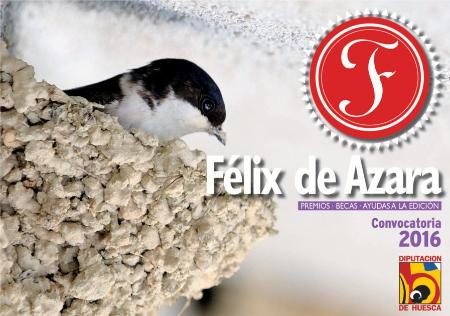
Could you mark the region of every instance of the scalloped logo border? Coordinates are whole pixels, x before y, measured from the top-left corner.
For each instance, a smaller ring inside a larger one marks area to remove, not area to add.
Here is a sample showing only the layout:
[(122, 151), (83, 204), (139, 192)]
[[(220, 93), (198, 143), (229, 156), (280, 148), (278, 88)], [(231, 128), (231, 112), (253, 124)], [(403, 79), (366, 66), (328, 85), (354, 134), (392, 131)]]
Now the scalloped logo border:
[[(436, 50), (431, 41), (419, 27), (404, 17), (396, 13), (392, 13), (386, 10), (380, 11), (378, 9), (368, 10), (362, 12), (357, 10), (353, 13), (346, 13), (345, 18), (339, 17), (334, 21), (330, 21), (327, 27), (322, 29), (322, 31), (311, 44), (310, 48), (307, 52), (307, 58), (303, 61), (305, 66), (301, 69), (302, 75), (302, 90), (306, 104), (306, 109), (315, 123), (323, 132), (344, 147), (349, 147), (353, 149), (376, 151), (382, 151), (385, 149), (392, 149), (400, 146), (404, 143), (409, 143), (412, 137), (417, 137), (420, 131), (425, 130), (426, 124), (431, 123), (431, 115), (436, 114), (436, 108), (440, 105), (439, 100), (442, 96), (443, 78), (442, 68)], [(313, 56), (319, 44), (329, 32), (342, 23), (359, 17), (379, 17), (388, 19), (401, 25), (414, 34), (423, 48), (429, 60), (431, 73), (431, 78), (430, 94), (428, 98), (428, 103), (424, 112), (414, 125), (405, 130), (403, 133), (395, 137), (379, 142), (363, 141), (352, 138), (336, 130), (325, 121), (317, 109), (311, 96), (309, 81), (310, 67)]]

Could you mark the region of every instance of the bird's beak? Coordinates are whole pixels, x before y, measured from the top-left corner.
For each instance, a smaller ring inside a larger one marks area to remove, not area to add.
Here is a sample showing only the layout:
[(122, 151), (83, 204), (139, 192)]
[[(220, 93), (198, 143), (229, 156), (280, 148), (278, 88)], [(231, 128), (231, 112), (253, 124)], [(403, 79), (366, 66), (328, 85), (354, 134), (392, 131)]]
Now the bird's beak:
[(213, 135), (224, 145), (226, 145), (226, 133), (222, 130), (221, 126), (217, 126), (219, 127), (214, 127), (210, 129), (209, 133), (212, 135)]

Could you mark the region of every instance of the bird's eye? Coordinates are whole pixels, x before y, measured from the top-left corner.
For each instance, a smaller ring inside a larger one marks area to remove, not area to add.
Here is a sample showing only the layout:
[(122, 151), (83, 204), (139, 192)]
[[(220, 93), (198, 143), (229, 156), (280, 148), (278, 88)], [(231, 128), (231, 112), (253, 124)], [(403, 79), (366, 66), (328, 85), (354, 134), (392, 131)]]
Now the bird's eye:
[(202, 108), (204, 112), (209, 112), (213, 110), (215, 106), (215, 105), (212, 100), (206, 98), (202, 100)]

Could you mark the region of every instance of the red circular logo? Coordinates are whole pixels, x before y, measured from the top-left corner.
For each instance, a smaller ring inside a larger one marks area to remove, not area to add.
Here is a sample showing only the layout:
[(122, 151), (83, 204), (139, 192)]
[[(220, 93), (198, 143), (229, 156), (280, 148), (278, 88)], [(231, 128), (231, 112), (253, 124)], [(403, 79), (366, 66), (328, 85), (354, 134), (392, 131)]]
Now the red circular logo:
[(380, 17), (360, 17), (340, 24), (325, 36), (316, 49), (311, 62), (309, 75), (310, 93), (319, 113), (336, 130), (356, 139), (374, 141), (392, 138), (405, 131), (422, 115), (427, 103), (427, 99), (430, 88), (430, 67), (425, 53), (420, 43), (410, 31), (396, 22)]

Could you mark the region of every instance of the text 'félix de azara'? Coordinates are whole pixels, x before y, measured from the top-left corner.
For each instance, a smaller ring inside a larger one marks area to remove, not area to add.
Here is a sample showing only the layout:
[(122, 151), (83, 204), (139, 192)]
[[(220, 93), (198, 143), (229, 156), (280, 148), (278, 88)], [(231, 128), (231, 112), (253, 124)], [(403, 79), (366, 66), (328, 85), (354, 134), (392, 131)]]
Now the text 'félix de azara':
[[(364, 195), (415, 195), (419, 193), (426, 195), (438, 195), (443, 193), (441, 174), (436, 167), (410, 168), (392, 167), (388, 168), (374, 167), (366, 167), (364, 160), (359, 156), (355, 155), (351, 157), (345, 181), (341, 187), (337, 172), (328, 167), (319, 168), (319, 159), (313, 156), (308, 157), (308, 166), (299, 168), (296, 172), (294, 179), (294, 184), (297, 192), (302, 196), (322, 194), (326, 196), (339, 194), (342, 189), (347, 196), (359, 192)], [(280, 195), (284, 194), (279, 183), (284, 179), (282, 168), (271, 168), (263, 167), (261, 156), (244, 156), (232, 155), (228, 161), (222, 156), (207, 156), (207, 194), (217, 194), (217, 183), (221, 181), (226, 192), (232, 195), (245, 194), (267, 195), (271, 194)]]

